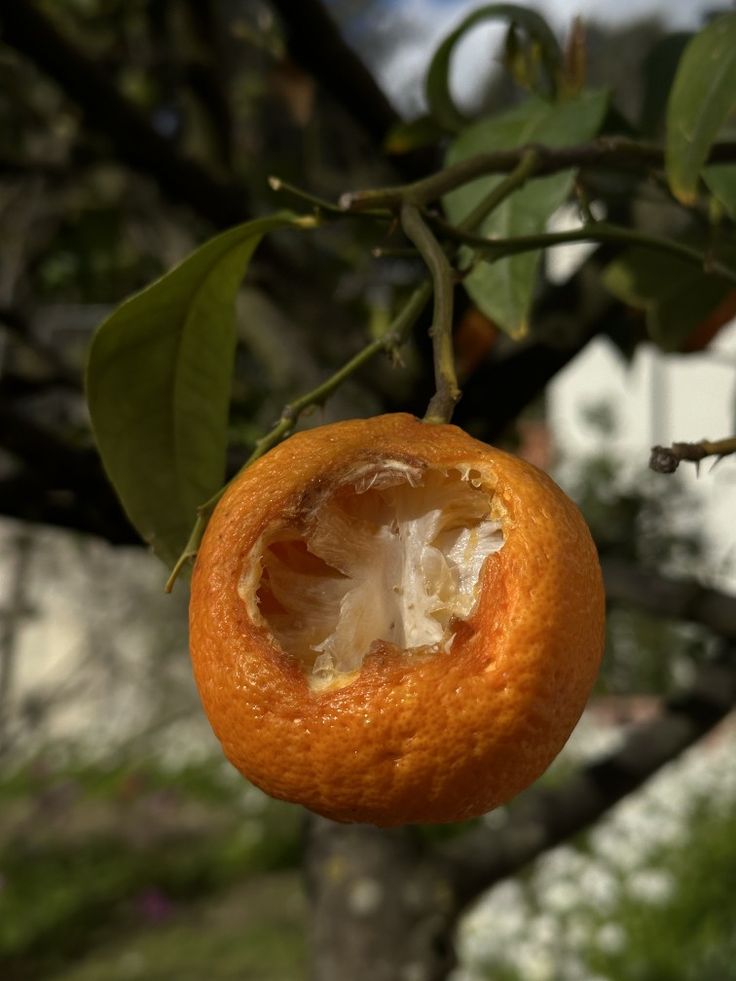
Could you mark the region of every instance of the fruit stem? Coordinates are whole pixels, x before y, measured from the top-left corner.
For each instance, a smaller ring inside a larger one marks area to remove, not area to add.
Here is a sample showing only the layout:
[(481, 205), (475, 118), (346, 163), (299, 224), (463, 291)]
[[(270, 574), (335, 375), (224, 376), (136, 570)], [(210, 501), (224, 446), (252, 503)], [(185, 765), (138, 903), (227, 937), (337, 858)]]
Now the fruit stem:
[[(462, 394), (457, 381), (452, 338), (453, 319), (454, 275), (446, 249), (440, 245), (420, 211), (419, 202), (405, 200), (400, 213), (403, 231), (422, 256), (431, 274), (434, 293), (434, 311), (430, 335), (432, 339), (436, 391), (429, 404), (424, 419), (427, 423), (440, 424), (450, 422), (455, 406)], [(483, 222), (488, 215), (532, 176), (538, 160), (538, 151), (532, 148), (525, 151), (514, 171), (502, 180), (468, 213), (459, 226), (459, 231), (470, 232)]]
[(450, 421), (455, 406), (461, 396), (455, 369), (452, 336), (454, 287), (453, 270), (445, 252), (424, 220), (416, 204), (405, 202), (401, 211), (401, 223), (404, 232), (420, 253), (431, 273), (434, 297), (433, 319), (430, 334), (432, 341), (436, 391), (430, 402), (424, 418), (427, 423), (446, 423)]

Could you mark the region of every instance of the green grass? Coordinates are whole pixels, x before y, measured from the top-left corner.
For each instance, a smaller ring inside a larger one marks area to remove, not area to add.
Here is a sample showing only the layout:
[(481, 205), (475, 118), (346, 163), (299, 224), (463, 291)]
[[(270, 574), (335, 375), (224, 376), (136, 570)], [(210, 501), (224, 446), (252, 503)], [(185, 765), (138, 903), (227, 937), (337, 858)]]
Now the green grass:
[(110, 765), (92, 764), (71, 765), (60, 771), (50, 770), (40, 758), (33, 764), (25, 766), (11, 773), (0, 774), (0, 802), (25, 799), (46, 793), (56, 785), (64, 784), (73, 786), (77, 791), (93, 799), (109, 800), (125, 795), (162, 790), (174, 791), (190, 799), (223, 804), (236, 803), (242, 799), (246, 784), (230, 766), (221, 761), (208, 761), (183, 767), (174, 771), (167, 771), (149, 760), (133, 763), (122, 763)]
[(306, 976), (306, 954), (303, 924), (303, 902), (295, 875), (282, 873), (253, 879), (243, 888), (232, 890), (206, 905), (200, 904), (168, 923), (137, 932), (99, 949), (78, 964), (56, 974), (58, 981), (169, 981), (211, 981), (295, 981)]
[(156, 910), (146, 909), (146, 896), (159, 897), (162, 905), (177, 911), (202, 897), (216, 896), (246, 878), (265, 871), (295, 867), (301, 851), (301, 814), (298, 809), (264, 799), (255, 815), (244, 804), (248, 785), (233, 779), (216, 764), (208, 775), (206, 768), (190, 768), (174, 775), (165, 771), (81, 768), (41, 779), (36, 769), (0, 782), (0, 802), (6, 803), (5, 822), (0, 804), (0, 977), (44, 977), (121, 930), (141, 928)]

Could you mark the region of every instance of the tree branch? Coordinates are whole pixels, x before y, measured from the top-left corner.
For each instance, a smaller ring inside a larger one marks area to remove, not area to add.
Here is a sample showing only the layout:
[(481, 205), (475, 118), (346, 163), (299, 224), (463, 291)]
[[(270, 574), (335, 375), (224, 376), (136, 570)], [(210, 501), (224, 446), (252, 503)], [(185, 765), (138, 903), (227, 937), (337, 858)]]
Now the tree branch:
[(602, 222), (591, 222), (579, 228), (560, 232), (548, 232), (524, 236), (516, 236), (496, 240), (468, 233), (439, 218), (433, 220), (433, 225), (444, 236), (453, 241), (465, 244), (484, 254), (488, 262), (531, 251), (581, 242), (611, 243), (665, 252), (699, 267), (706, 273), (718, 276), (736, 285), (736, 271), (714, 259), (709, 255), (671, 238), (644, 233), (637, 230)]
[(164, 194), (171, 199), (185, 203), (219, 228), (249, 218), (248, 193), (245, 186), (222, 183), (194, 161), (179, 154), (170, 141), (155, 131), (137, 107), (122, 95), (104, 71), (87, 55), (66, 39), (46, 16), (39, 11), (30, 0), (5, 0), (0, 9), (0, 22), (3, 40), (32, 61), (36, 67), (51, 77), (84, 112), (91, 125), (110, 139), (120, 159), (133, 168), (155, 179)]
[(736, 642), (736, 597), (705, 586), (693, 579), (677, 579), (663, 576), (643, 569), (629, 562), (605, 557), (602, 562), (607, 598), (612, 603), (627, 603), (657, 616), (684, 620), (702, 625), (729, 641)]
[(723, 457), (736, 453), (736, 436), (715, 441), (705, 440), (695, 443), (681, 442), (673, 443), (670, 447), (656, 446), (652, 447), (649, 466), (653, 470), (660, 473), (672, 473), (676, 471), (681, 461), (695, 462), (697, 468), (701, 461), (710, 456), (717, 456), (716, 464)]
[(518, 163), (505, 178), (498, 182), (470, 213), (465, 216), (457, 227), (448, 224), (438, 219), (444, 228), (452, 229), (460, 236), (470, 234), (501, 204), (516, 191), (523, 187), (529, 178), (534, 174), (538, 161), (538, 154), (536, 149), (532, 148), (523, 151)]
[(599, 761), (589, 764), (559, 787), (536, 786), (512, 805), (510, 819), (503, 829), (491, 833), (487, 828), (477, 828), (447, 845), (442, 852), (450, 878), (455, 888), (457, 914), (480, 894), (501, 879), (513, 874), (542, 853), (587, 828), (625, 796), (638, 788), (662, 766), (677, 756), (710, 730), (728, 714), (736, 701), (736, 669), (710, 663), (702, 667), (696, 682), (688, 693), (667, 703), (663, 717), (636, 727), (619, 750)]
[[(662, 169), (664, 165), (664, 149), (656, 145), (643, 143), (620, 137), (602, 137), (590, 142), (569, 147), (555, 148), (532, 144), (512, 150), (480, 154), (449, 166), (429, 176), (406, 185), (345, 193), (340, 200), (340, 206), (346, 211), (358, 211), (367, 208), (389, 208), (398, 210), (404, 200), (411, 199), (419, 204), (437, 200), (447, 193), (482, 176), (509, 173), (517, 168), (529, 151), (535, 151), (536, 157), (531, 176), (539, 177), (581, 167), (627, 169), (643, 172), (654, 169)], [(736, 161), (736, 142), (723, 142), (711, 147), (708, 163)]]
[(588, 827), (625, 796), (639, 787), (660, 768), (708, 732), (730, 712), (736, 702), (736, 597), (705, 588), (693, 581), (668, 579), (626, 563), (606, 561), (604, 565), (607, 598), (615, 602), (628, 602), (658, 615), (701, 623), (725, 637), (724, 652), (718, 661), (702, 665), (690, 690), (667, 701), (662, 716), (633, 729), (621, 748), (607, 757), (585, 766), (560, 787), (535, 786), (511, 805), (511, 818), (504, 828), (491, 834), (487, 828), (476, 828), (447, 845), (441, 852), (456, 892), (457, 912), (497, 881), (513, 874), (544, 851)]

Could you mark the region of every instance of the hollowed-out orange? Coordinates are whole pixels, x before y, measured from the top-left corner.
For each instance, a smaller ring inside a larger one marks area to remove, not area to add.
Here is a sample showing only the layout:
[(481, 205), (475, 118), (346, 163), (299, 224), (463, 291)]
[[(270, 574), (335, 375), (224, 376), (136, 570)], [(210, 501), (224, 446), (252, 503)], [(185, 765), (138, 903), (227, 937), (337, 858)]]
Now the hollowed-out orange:
[(506, 801), (537, 778), (560, 750), (578, 719), (595, 678), (603, 648), (604, 594), (595, 547), (578, 509), (546, 475), (519, 459), (474, 440), (456, 427), (423, 424), (407, 414), (327, 425), (294, 436), (256, 462), (233, 482), (211, 518), (194, 570), (190, 613), (191, 647), (196, 679), (208, 717), (230, 760), (252, 782), (274, 796), (297, 802), (333, 819), (389, 825), (466, 819)]

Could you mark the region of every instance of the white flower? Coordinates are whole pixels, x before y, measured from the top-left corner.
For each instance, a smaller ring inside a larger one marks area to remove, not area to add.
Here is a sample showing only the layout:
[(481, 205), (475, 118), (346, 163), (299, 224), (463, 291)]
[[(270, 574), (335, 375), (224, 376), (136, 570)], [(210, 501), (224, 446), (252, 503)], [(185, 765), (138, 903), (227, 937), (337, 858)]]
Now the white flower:
[(542, 913), (531, 920), (529, 924), (529, 939), (541, 947), (557, 947), (560, 934), (559, 924), (556, 917), (550, 914)]
[(583, 872), (579, 879), (580, 896), (582, 901), (592, 902), (594, 906), (600, 909), (610, 909), (617, 899), (619, 894), (619, 884), (618, 880), (607, 867), (601, 864), (591, 864)]
[(511, 952), (509, 961), (525, 981), (553, 981), (557, 978), (556, 959), (553, 953), (534, 943), (522, 942)]
[(566, 913), (575, 909), (580, 903), (580, 898), (578, 884), (572, 879), (560, 880), (551, 883), (542, 889), (538, 888), (537, 893), (538, 899), (541, 905), (555, 913)]
[(625, 833), (623, 829), (613, 821), (609, 821), (594, 829), (590, 836), (590, 845), (595, 855), (604, 859), (616, 869), (625, 872), (632, 871), (641, 865), (642, 861), (650, 857), (651, 846), (649, 842), (644, 842)]
[(613, 954), (618, 953), (624, 949), (627, 939), (626, 932), (620, 924), (615, 922), (607, 922), (597, 932), (595, 938), (595, 943), (597, 947), (606, 953)]
[(643, 902), (655, 905), (663, 905), (668, 901), (674, 890), (675, 884), (673, 876), (665, 870), (659, 869), (644, 869), (632, 874), (626, 883), (627, 890), (630, 896)]
[(545, 889), (552, 883), (564, 879), (575, 879), (586, 865), (586, 857), (577, 849), (571, 846), (564, 845), (556, 848), (540, 857), (537, 861), (533, 879), (535, 888)]
[(581, 911), (567, 919), (564, 930), (564, 935), (568, 949), (579, 950), (585, 950), (589, 947), (592, 931), (593, 933), (590, 918)]

